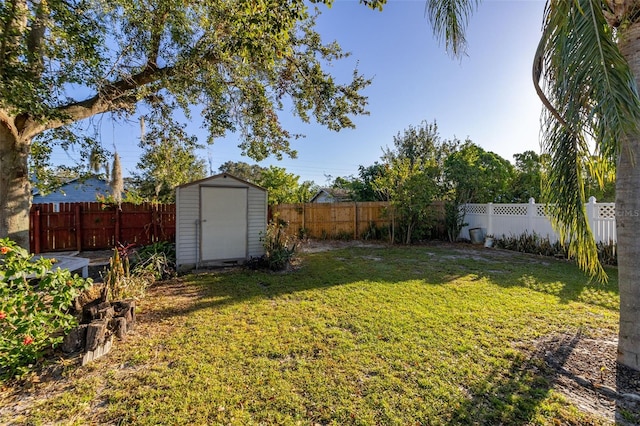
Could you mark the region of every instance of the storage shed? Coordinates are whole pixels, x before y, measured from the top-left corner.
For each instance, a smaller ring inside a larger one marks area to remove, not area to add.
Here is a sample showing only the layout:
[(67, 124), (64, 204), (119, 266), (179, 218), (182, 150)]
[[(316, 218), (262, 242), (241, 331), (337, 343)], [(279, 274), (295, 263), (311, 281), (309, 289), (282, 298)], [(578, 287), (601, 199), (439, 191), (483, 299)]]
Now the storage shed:
[(203, 266), (212, 266), (245, 262), (252, 257), (264, 255), (264, 248), (260, 239), (266, 229), (267, 221), (267, 193), (265, 189), (225, 173), (223, 173), (176, 187), (176, 253), (178, 270), (183, 271)]

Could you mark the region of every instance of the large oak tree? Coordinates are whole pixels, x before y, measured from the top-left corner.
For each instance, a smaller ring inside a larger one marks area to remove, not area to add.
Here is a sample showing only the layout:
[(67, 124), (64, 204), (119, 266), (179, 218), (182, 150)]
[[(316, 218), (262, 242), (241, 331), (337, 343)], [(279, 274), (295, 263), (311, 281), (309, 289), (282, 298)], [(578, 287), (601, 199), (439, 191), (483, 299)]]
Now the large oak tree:
[[(360, 92), (370, 81), (354, 71), (352, 79), (342, 85), (324, 70), (328, 64), (346, 55), (334, 41), (325, 45), (314, 29), (314, 13), (303, 0), (8, 0), (0, 3), (0, 235), (7, 236), (28, 247), (28, 214), (30, 199), (29, 156), (45, 162), (53, 144), (69, 147), (72, 143), (85, 142), (73, 124), (109, 111), (128, 116), (137, 111), (164, 108), (181, 109), (181, 115), (191, 118), (194, 111), (202, 114), (201, 121), (212, 139), (230, 130), (241, 134), (241, 150), (256, 160), (271, 155), (295, 154), (288, 143), (294, 136), (282, 127), (277, 114), (285, 108), (305, 121), (312, 119), (334, 130), (353, 126), (352, 115), (365, 113), (366, 99)], [(329, 4), (329, 0), (311, 1)]]

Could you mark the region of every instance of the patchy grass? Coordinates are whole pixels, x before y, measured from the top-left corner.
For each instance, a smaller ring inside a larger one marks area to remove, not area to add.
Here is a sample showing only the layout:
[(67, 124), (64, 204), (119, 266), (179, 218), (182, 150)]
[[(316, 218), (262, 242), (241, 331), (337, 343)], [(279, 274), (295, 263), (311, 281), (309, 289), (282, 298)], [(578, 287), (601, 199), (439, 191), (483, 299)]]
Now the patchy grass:
[[(593, 285), (570, 263), (518, 254), (444, 247), (354, 248), (305, 255), (301, 267), (287, 274), (240, 271), (193, 275), (155, 287), (140, 307), (137, 333), (104, 358), (84, 368), (67, 369), (56, 383), (47, 382), (21, 392), (23, 399), (31, 392), (41, 395), (11, 419), (0, 416), (0, 422), (84, 424), (350, 424), (354, 425), (463, 424), (598, 424), (606, 422), (571, 405), (553, 390), (543, 362), (530, 356), (534, 340), (552, 333), (581, 333), (588, 336), (613, 335), (617, 330), (617, 271), (611, 268), (609, 285)], [(16, 403), (15, 395), (5, 403)]]

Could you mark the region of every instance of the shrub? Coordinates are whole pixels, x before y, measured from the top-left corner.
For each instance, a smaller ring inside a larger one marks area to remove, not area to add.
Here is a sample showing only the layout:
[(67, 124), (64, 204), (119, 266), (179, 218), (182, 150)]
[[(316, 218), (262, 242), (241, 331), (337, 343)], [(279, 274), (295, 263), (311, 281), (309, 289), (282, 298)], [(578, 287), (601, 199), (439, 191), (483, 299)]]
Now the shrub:
[(466, 213), (465, 209), (461, 208), (461, 204), (456, 202), (447, 202), (445, 205), (445, 226), (448, 238), (450, 242), (456, 242), (463, 227), (467, 225), (464, 221)]
[(287, 223), (276, 219), (267, 224), (267, 228), (261, 239), (265, 250), (265, 260), (268, 268), (274, 271), (284, 270), (289, 266), (292, 259), (297, 248), (298, 241), (293, 237), (286, 234), (285, 230)]
[(617, 245), (612, 240), (607, 243), (601, 242), (596, 245), (598, 252), (598, 256), (601, 263), (605, 265), (617, 265)]
[[(557, 241), (553, 243), (546, 237), (542, 237), (535, 233), (524, 233), (519, 236), (505, 236), (494, 239), (494, 246), (498, 248), (546, 256), (551, 256), (561, 258), (568, 258), (568, 248)], [(600, 262), (605, 265), (617, 265), (616, 244), (610, 241), (609, 243), (597, 243), (596, 245)]]
[(535, 233), (524, 233), (518, 236), (504, 236), (494, 239), (494, 247), (499, 248), (526, 253), (563, 258), (567, 258), (568, 248), (557, 242), (551, 243), (548, 237), (543, 237)]
[(144, 246), (137, 250), (135, 254), (134, 264), (132, 267), (133, 274), (140, 275), (149, 275), (153, 276), (154, 280), (164, 280), (175, 276), (176, 272), (176, 260), (175, 243), (166, 242), (159, 242)]
[(77, 319), (69, 311), (76, 296), (91, 286), (92, 281), (83, 279), (76, 274), (72, 275), (69, 270), (52, 269), (55, 260), (42, 258), (35, 259), (25, 250), (7, 238), (1, 238), (0, 243), (0, 376), (6, 378), (26, 373), (47, 350), (51, 350), (61, 343), (65, 334), (77, 324)]
[(170, 278), (176, 275), (175, 258), (175, 244), (167, 242), (158, 242), (133, 250), (133, 245), (121, 245), (114, 249), (109, 268), (104, 279), (105, 286), (103, 300), (118, 300), (126, 298), (134, 298), (138, 299), (144, 296), (147, 288), (156, 281)]

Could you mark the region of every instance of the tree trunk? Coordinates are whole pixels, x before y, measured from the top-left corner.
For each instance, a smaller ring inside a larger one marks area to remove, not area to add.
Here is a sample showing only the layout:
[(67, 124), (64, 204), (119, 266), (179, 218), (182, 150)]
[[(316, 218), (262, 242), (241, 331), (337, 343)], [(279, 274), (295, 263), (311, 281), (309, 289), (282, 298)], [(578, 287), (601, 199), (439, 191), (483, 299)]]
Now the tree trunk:
[(30, 141), (20, 139), (4, 123), (0, 123), (0, 237), (8, 237), (13, 240), (19, 245), (29, 250), (29, 212), (31, 201), (31, 192), (28, 169), (28, 157), (30, 149)]
[[(640, 371), (640, 265), (638, 261), (640, 255), (640, 135), (628, 135), (623, 144), (618, 155), (616, 178), (616, 220), (620, 306), (620, 318), (618, 350), (618, 363)], [(640, 88), (640, 23), (634, 23), (621, 36), (619, 47), (621, 52), (628, 62), (637, 84)]]

